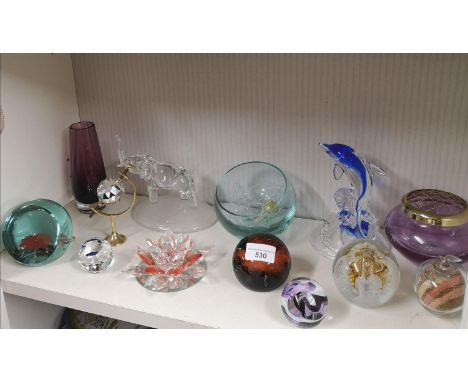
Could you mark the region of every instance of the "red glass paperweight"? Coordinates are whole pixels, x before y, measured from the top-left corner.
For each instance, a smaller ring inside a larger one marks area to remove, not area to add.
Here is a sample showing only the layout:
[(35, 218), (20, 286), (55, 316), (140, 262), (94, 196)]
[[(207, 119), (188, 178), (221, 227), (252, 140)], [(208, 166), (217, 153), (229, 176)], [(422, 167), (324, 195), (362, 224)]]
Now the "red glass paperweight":
[(288, 250), (285, 244), (277, 237), (273, 235), (264, 233), (260, 233), (247, 236), (240, 241), (237, 245), (233, 255), (233, 267), (235, 275), (241, 284), (250, 290), (264, 292), (274, 290), (283, 284), (288, 277), (291, 265), (291, 258)]

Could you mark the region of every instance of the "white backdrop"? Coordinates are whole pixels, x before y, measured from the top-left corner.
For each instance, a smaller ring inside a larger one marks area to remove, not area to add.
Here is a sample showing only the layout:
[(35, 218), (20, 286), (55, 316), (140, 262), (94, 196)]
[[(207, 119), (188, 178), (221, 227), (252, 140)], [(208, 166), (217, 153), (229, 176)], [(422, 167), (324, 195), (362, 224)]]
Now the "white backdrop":
[(398, 203), (403, 193), (415, 188), (429, 187), (442, 188), (468, 198), (468, 55), (336, 54), (156, 54), (134, 55), (78, 54), (72, 56), (81, 119), (96, 122), (105, 162), (111, 173), (117, 159), (114, 135), (118, 132), (126, 142), (130, 153), (149, 153), (159, 160), (181, 163), (194, 170), (198, 177), (202, 199), (211, 200), (217, 178), (235, 164), (251, 160), (262, 160), (276, 164), (286, 172), (295, 186), (298, 197), (297, 216), (322, 218), (335, 209), (333, 194), (339, 185), (332, 178), (332, 161), (318, 146), (319, 141), (330, 143), (338, 142), (350, 144), (360, 153), (386, 170), (387, 176), (378, 180), (374, 197), (374, 210), (382, 221), (389, 209)]
[(79, 119), (71, 59), (70, 54), (2, 54), (0, 63), (1, 107), (4, 113), (4, 129), (0, 137), (1, 149), (1, 216), (2, 223), (9, 212), (20, 203), (37, 198), (48, 198), (63, 204), (70, 201), (72, 197), (68, 174), (68, 165), (66, 161), (68, 153), (68, 126)]

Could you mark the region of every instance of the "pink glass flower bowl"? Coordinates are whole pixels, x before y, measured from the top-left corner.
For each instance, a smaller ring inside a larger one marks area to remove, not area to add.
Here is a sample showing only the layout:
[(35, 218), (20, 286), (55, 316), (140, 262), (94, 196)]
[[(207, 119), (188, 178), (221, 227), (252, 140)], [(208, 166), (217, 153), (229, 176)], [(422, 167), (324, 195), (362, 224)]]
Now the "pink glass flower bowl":
[(207, 267), (204, 256), (207, 251), (195, 250), (192, 249), (192, 240), (190, 236), (176, 235), (170, 232), (166, 232), (159, 240), (155, 241), (147, 239), (145, 244), (138, 248), (137, 255), (140, 261), (138, 264), (132, 266), (124, 271), (133, 275), (141, 285), (147, 289), (160, 292), (173, 292), (182, 290), (190, 287), (202, 279), (206, 273)]

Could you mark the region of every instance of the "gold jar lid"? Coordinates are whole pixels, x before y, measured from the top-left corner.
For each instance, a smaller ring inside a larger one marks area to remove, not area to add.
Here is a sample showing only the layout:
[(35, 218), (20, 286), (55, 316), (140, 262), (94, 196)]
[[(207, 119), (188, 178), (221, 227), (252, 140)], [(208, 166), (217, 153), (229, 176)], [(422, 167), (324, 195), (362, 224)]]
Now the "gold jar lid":
[(410, 218), (424, 224), (445, 227), (453, 227), (462, 225), (468, 223), (468, 203), (462, 198), (449, 192), (432, 189), (422, 189), (412, 191), (404, 195), (401, 201), (402, 210)]

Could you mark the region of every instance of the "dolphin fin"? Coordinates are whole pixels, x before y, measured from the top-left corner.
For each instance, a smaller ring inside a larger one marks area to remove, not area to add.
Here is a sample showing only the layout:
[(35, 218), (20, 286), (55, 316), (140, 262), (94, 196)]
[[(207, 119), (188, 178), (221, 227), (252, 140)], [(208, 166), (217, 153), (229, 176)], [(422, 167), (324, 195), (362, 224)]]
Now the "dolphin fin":
[(345, 188), (340, 188), (335, 192), (334, 197), (335, 201), (337, 205), (340, 210), (351, 210), (353, 205), (354, 204), (356, 199), (355, 198), (351, 189)]
[(380, 167), (376, 165), (373, 163), (369, 163), (370, 172), (372, 176), (378, 175), (381, 176), (385, 175), (385, 171)]
[(334, 179), (337, 180), (341, 179), (342, 175), (343, 175), (344, 171), (343, 167), (337, 163), (335, 163), (333, 170)]

